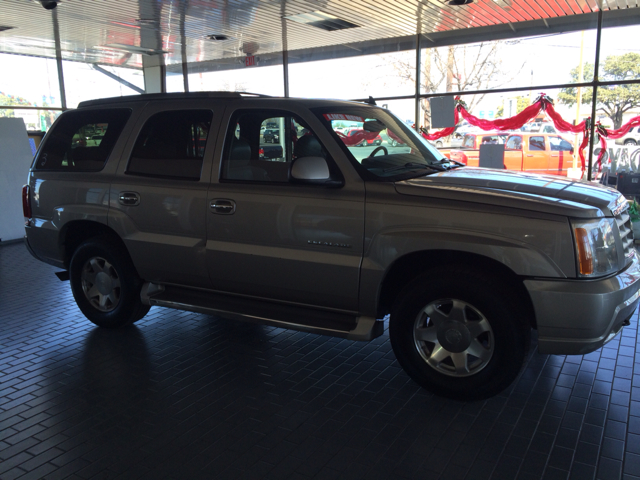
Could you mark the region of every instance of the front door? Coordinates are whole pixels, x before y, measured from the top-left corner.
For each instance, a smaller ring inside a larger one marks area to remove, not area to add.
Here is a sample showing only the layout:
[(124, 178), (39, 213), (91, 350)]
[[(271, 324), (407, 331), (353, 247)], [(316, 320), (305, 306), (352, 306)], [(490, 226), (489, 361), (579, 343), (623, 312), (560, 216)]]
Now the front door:
[[(336, 164), (309, 125), (298, 116), (282, 110), (272, 111), (244, 109), (235, 111), (229, 122), (222, 153), (220, 173), (214, 171), (208, 197), (207, 228), (207, 259), (212, 285), (215, 290), (279, 301), (349, 311), (357, 311), (360, 262), (362, 258), (364, 226), (364, 182), (346, 181)], [(332, 181), (324, 184), (298, 183), (290, 177), (291, 160), (305, 156), (322, 157), (328, 162)], [(264, 138), (265, 127), (278, 132), (277, 137)]]

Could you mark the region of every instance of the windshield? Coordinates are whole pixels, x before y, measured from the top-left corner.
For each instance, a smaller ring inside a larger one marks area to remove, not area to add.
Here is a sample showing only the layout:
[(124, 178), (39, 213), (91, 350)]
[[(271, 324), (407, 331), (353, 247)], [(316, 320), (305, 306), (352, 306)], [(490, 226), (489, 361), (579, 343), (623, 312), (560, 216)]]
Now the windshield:
[(437, 149), (411, 128), (384, 109), (365, 106), (357, 106), (349, 107), (340, 106), (333, 108), (314, 109), (314, 112), (338, 140), (348, 153), (351, 160), (365, 178), (373, 180), (394, 181), (433, 173), (457, 166), (449, 162)]

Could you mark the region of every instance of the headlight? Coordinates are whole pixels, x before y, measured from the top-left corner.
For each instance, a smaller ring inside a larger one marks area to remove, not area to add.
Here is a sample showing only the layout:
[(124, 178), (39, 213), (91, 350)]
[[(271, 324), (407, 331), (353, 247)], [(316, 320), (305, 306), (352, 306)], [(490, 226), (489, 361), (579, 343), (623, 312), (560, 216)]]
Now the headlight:
[(605, 219), (582, 221), (572, 220), (573, 231), (576, 244), (576, 251), (580, 277), (597, 277), (606, 275), (615, 272), (618, 268), (618, 255), (614, 230), (614, 224), (615, 220), (610, 218)]

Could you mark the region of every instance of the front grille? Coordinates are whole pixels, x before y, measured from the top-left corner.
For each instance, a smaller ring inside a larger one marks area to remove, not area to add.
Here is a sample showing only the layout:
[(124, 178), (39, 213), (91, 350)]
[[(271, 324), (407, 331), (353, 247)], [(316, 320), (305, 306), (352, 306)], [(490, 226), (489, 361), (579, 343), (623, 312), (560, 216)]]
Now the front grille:
[(631, 219), (627, 210), (615, 216), (618, 227), (623, 247), (623, 250), (625, 258), (625, 266), (632, 261), (634, 250), (634, 241), (633, 230), (631, 224)]

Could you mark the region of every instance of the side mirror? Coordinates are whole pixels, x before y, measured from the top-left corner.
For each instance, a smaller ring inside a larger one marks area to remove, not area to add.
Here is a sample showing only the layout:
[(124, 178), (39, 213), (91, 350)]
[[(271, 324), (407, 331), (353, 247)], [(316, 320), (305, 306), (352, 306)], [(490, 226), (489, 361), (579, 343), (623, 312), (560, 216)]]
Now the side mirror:
[(295, 160), (294, 161), (291, 168), (291, 177), (296, 180), (308, 181), (329, 180), (330, 176), (330, 172), (326, 160), (321, 157), (313, 157), (302, 157)]
[(569, 152), (573, 155), (574, 153), (574, 149), (575, 148), (571, 147)]

